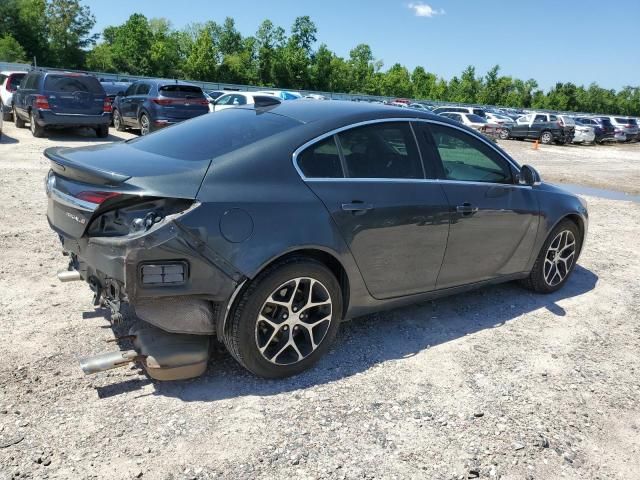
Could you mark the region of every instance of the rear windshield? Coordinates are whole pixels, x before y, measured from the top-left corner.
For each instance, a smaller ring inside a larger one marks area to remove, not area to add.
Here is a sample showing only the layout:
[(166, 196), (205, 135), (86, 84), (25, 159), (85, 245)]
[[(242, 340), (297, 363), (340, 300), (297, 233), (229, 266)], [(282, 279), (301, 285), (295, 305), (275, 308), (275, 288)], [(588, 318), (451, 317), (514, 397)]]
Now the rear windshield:
[(241, 148), (295, 127), (299, 122), (286, 117), (252, 109), (235, 108), (220, 111), (214, 114), (201, 116), (194, 119), (177, 124), (152, 135), (141, 137), (127, 141), (131, 146), (140, 150), (178, 159), (195, 161), (211, 159)]
[(638, 124), (636, 120), (634, 119), (630, 119), (629, 118), (628, 123), (634, 126), (637, 126)]
[(7, 89), (11, 91), (14, 91), (21, 81), (26, 75), (26, 73), (20, 73), (18, 74), (11, 74), (7, 83)]
[(622, 124), (633, 124), (632, 120), (627, 118), (619, 117), (615, 117), (615, 121)]
[(178, 98), (197, 97), (204, 97), (203, 93), (201, 88), (196, 86), (188, 85), (170, 84), (172, 85), (166, 85), (159, 87), (160, 94), (166, 97)]
[(46, 76), (44, 88), (46, 91), (59, 92), (86, 92), (96, 94), (103, 94), (105, 93), (103, 88), (97, 79), (91, 76), (79, 75), (75, 76), (52, 74)]

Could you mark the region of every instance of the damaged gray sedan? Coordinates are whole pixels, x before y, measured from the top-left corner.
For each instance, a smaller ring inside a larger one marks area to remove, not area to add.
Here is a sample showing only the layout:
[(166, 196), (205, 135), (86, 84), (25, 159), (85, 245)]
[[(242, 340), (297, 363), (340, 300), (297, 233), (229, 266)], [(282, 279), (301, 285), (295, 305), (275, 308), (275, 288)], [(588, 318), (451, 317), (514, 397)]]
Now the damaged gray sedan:
[(111, 309), (111, 320), (119, 321), (121, 302), (129, 302), (142, 322), (130, 332), (133, 348), (81, 360), (84, 371), (90, 374), (138, 360), (152, 378), (167, 380), (195, 377), (206, 371), (211, 337), (217, 337), (241, 365), (260, 377), (277, 378), (299, 373), (317, 361), (328, 349), (342, 320), (498, 282), (519, 280), (535, 291), (546, 293), (560, 289), (572, 274), (589, 225), (586, 205), (578, 197), (541, 181), (533, 167), (522, 167), (497, 146), (469, 128), (425, 112), (349, 102), (299, 101), (258, 109), (237, 108), (199, 117), (153, 134), (125, 142), (81, 148), (51, 148), (44, 151), (52, 166), (46, 180), (49, 222), (61, 241), (70, 266), (58, 275), (61, 281), (85, 281), (94, 293), (94, 301)]

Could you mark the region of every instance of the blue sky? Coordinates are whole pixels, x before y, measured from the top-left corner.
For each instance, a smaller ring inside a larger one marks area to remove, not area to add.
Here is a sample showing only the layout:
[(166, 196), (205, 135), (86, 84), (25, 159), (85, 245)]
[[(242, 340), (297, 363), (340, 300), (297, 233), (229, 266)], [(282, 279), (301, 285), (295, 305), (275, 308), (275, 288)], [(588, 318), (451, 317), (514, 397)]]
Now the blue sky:
[(267, 18), (288, 30), (296, 16), (309, 15), (318, 27), (318, 40), (341, 56), (347, 56), (351, 48), (360, 43), (369, 43), (376, 58), (384, 61), (385, 69), (398, 62), (412, 69), (417, 65), (446, 78), (459, 74), (469, 64), (476, 66), (477, 72), (483, 74), (495, 64), (500, 64), (502, 73), (524, 79), (535, 78), (544, 89), (560, 81), (587, 85), (594, 81), (606, 88), (618, 89), (625, 85), (640, 85), (640, 0), (618, 0), (614, 2), (590, 0), (571, 1), (555, 0), (516, 1), (512, 0), (359, 0), (224, 0), (137, 0), (85, 0), (97, 18), (96, 31), (101, 32), (105, 26), (123, 23), (130, 14), (138, 12), (150, 17), (165, 17), (170, 19), (174, 27), (180, 28), (190, 23), (211, 20), (221, 23), (227, 15), (233, 17), (239, 30), (246, 36), (255, 33), (261, 21)]

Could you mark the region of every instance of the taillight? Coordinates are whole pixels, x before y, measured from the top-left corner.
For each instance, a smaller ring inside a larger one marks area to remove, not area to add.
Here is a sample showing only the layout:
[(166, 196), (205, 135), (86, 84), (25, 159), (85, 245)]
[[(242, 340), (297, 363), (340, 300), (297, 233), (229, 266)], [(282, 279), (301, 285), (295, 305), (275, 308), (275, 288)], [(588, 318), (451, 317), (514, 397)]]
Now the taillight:
[(152, 101), (157, 104), (163, 106), (171, 105), (173, 102), (173, 100), (164, 98), (153, 98)]
[(109, 98), (105, 98), (104, 102), (103, 103), (103, 111), (104, 113), (108, 113), (112, 112), (112, 104)]
[(108, 200), (116, 197), (121, 194), (117, 192), (91, 191), (83, 191), (74, 196), (77, 198), (91, 203), (97, 204), (101, 204)]
[(37, 95), (35, 99), (35, 106), (37, 109), (44, 110), (49, 110), (50, 108), (47, 97), (43, 95)]

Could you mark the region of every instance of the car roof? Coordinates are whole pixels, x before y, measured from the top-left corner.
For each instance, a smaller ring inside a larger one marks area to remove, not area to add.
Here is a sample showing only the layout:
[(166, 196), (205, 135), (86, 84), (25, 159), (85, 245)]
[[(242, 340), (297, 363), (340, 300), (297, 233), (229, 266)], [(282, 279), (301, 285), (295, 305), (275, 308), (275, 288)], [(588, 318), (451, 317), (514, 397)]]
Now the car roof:
[(282, 115), (304, 123), (333, 120), (336, 124), (362, 120), (382, 118), (421, 118), (441, 121), (443, 117), (426, 111), (365, 102), (358, 102), (335, 100), (323, 102), (305, 98), (284, 102), (269, 109), (271, 113)]
[(172, 84), (179, 85), (183, 85), (199, 87), (199, 86), (189, 82), (179, 80), (171, 79), (141, 79), (143, 80), (138, 80), (132, 83), (137, 83), (142, 82), (149, 83), (153, 84), (157, 86), (163, 86)]
[(0, 71), (0, 74), (4, 75), (21, 74), (25, 74), (30, 73), (27, 71)]

